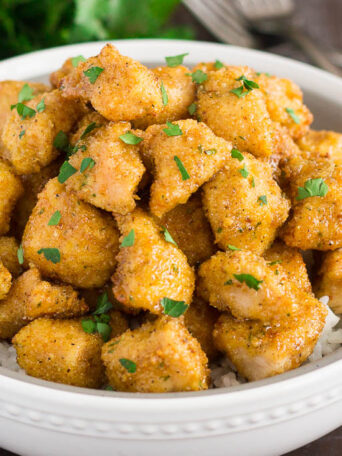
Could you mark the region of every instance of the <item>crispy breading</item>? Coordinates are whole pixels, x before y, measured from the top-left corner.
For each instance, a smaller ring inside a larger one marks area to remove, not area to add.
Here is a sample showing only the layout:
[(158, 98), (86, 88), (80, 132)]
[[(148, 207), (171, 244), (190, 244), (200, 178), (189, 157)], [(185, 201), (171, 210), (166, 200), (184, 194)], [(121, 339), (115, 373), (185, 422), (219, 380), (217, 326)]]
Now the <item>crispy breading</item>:
[(196, 192), (185, 204), (181, 204), (165, 214), (160, 221), (161, 225), (167, 229), (178, 246), (186, 256), (190, 265), (193, 266), (203, 262), (215, 253), (216, 249), (214, 243), (214, 238), (208, 221), (203, 211), (200, 193)]
[(10, 290), (12, 282), (12, 276), (8, 269), (5, 267), (2, 261), (0, 261), (0, 300), (3, 300), (8, 294)]
[(302, 300), (300, 309), (297, 315), (292, 315), (283, 319), (278, 325), (270, 326), (254, 320), (237, 320), (227, 313), (222, 314), (215, 325), (214, 340), (217, 348), (226, 354), (233, 363), (241, 376), (253, 381), (276, 375), (295, 368), (299, 366), (310, 356), (323, 329), (327, 312), (326, 308), (318, 301), (311, 298)]
[(226, 251), (230, 245), (238, 248), (247, 249), (260, 254), (268, 248), (275, 238), (277, 231), (287, 218), (289, 210), (289, 202), (282, 194), (281, 190), (273, 179), (270, 165), (255, 158), (250, 154), (244, 153), (239, 159), (235, 158), (228, 160), (224, 168), (217, 173), (212, 179), (203, 186), (203, 204), (205, 212), (210, 222), (217, 244)]
[[(104, 345), (102, 351), (102, 359), (106, 368), (106, 373), (111, 385), (115, 390), (122, 391), (158, 393), (164, 392), (193, 391), (208, 389), (208, 377), (207, 358), (198, 341), (187, 331), (181, 318), (160, 317), (153, 322), (149, 322), (137, 329), (127, 331), (120, 336), (111, 340)], [(129, 367), (124, 367), (125, 361), (129, 361)], [(129, 370), (136, 370), (130, 373)]]
[(88, 334), (82, 329), (81, 322), (73, 320), (55, 320), (40, 318), (32, 322), (18, 332), (12, 341), (17, 353), (17, 361), (20, 367), (24, 369), (28, 375), (59, 383), (91, 388), (98, 388), (104, 383), (104, 374), (101, 359), (101, 348), (103, 343), (100, 335)]
[[(103, 213), (96, 208), (79, 200), (73, 193), (67, 193), (64, 186), (56, 178), (49, 181), (38, 197), (38, 201), (25, 228), (22, 242), (24, 250), (24, 256), (26, 260), (36, 265), (43, 275), (52, 278), (57, 278), (76, 287), (87, 288), (100, 287), (108, 280), (116, 265), (115, 257), (118, 250), (118, 233), (114, 221), (110, 215)], [(59, 249), (60, 261), (55, 263), (46, 259), (43, 253), (37, 252), (47, 248)], [(48, 225), (49, 220), (56, 211), (60, 211), (61, 217), (59, 223), (53, 227)]]
[(118, 266), (112, 278), (113, 284), (113, 292), (116, 299), (125, 306), (144, 309), (160, 315), (163, 311), (161, 300), (165, 297), (190, 304), (194, 287), (194, 272), (187, 262), (186, 256), (173, 244), (164, 239), (162, 228), (155, 223), (153, 219), (140, 209), (136, 209), (133, 213), (123, 216), (116, 217), (121, 234), (120, 242), (133, 231), (134, 235), (134, 242), (132, 246), (121, 247), (117, 258)]
[[(268, 111), (272, 120), (278, 122), (283, 126), (287, 128), (291, 136), (296, 140), (306, 134), (313, 120), (313, 116), (309, 109), (303, 103), (303, 95), (301, 89), (292, 81), (287, 79), (274, 76), (270, 76), (264, 73), (260, 73), (253, 78), (259, 85), (261, 90), (265, 96)], [(299, 117), (299, 123), (296, 123), (287, 110), (288, 109), (293, 110), (294, 114)]]
[(4, 236), (0, 236), (0, 259), (5, 267), (7, 268), (13, 277), (17, 277), (21, 272), (21, 267), (19, 263), (18, 258), (17, 252), (19, 247), (18, 243), (14, 237)]
[(315, 295), (319, 298), (325, 296), (329, 296), (329, 305), (334, 313), (341, 314), (342, 312), (342, 249), (338, 249), (334, 251), (325, 253), (321, 264), (318, 276), (316, 279), (314, 289)]
[(111, 328), (111, 338), (115, 338), (123, 333), (129, 328), (128, 321), (126, 317), (123, 313), (118, 310), (116, 310), (112, 309), (109, 313), (110, 317), (110, 321), (109, 324)]
[(3, 130), (2, 139), (7, 150), (6, 157), (12, 164), (18, 174), (27, 174), (39, 172), (42, 168), (50, 163), (58, 156), (59, 152), (53, 145), (57, 133), (62, 130), (65, 133), (69, 132), (72, 127), (84, 113), (84, 109), (80, 102), (72, 100), (66, 100), (61, 94), (59, 90), (54, 90), (51, 92), (46, 92), (27, 102), (27, 106), (35, 110), (40, 102), (44, 100), (45, 106), (44, 110), (40, 112), (36, 111), (33, 117), (27, 117), (23, 120), (14, 109), (8, 118)]
[(303, 257), (299, 250), (299, 249), (288, 247), (282, 242), (278, 240), (267, 250), (264, 252), (263, 256), (270, 265), (280, 264), (287, 275), (288, 279), (292, 281), (298, 288), (308, 293), (312, 293), (312, 289)]
[(274, 151), (273, 125), (267, 110), (265, 97), (260, 89), (255, 88), (246, 95), (240, 98), (230, 91), (242, 86), (242, 81), (237, 79), (243, 76), (252, 81), (255, 73), (248, 67), (229, 66), (218, 70), (209, 72), (207, 80), (197, 88), (197, 116), (212, 129), (215, 134), (231, 142), (239, 149), (248, 151), (257, 157), (269, 157)]
[(333, 131), (319, 130), (321, 131), (309, 130), (306, 135), (301, 138), (297, 141), (297, 144), (302, 151), (309, 157), (318, 155), (319, 157), (328, 158), (339, 164), (342, 164), (342, 134)]
[[(76, 68), (64, 78), (59, 81), (59, 86), (64, 97), (71, 99), (78, 98), (86, 102), (90, 101), (95, 110), (109, 120), (116, 121), (128, 121), (155, 114), (162, 109), (162, 99), (160, 87), (161, 82), (153, 72), (140, 63), (128, 57), (121, 55), (113, 45), (107, 44), (97, 56), (89, 58), (84, 62), (80, 62)], [(93, 68), (98, 68), (98, 75), (92, 83), (86, 73)]]
[(68, 58), (63, 64), (60, 68), (50, 74), (50, 82), (52, 86), (56, 88), (59, 86), (62, 79), (73, 71), (74, 67), (72, 62), (72, 58)]
[[(189, 198), (202, 184), (208, 180), (223, 166), (229, 155), (232, 147), (230, 143), (221, 138), (216, 137), (210, 129), (204, 124), (191, 119), (176, 121), (173, 125), (178, 125), (183, 134), (176, 136), (169, 136), (164, 132), (168, 125), (154, 125), (147, 128), (141, 147), (143, 159), (153, 164), (154, 181), (151, 188), (150, 210), (153, 214), (160, 217), (180, 204), (184, 204)], [(176, 161), (178, 158), (190, 177), (188, 178), (182, 174)]]
[[(131, 125), (127, 122), (114, 123), (110, 122), (96, 128), (83, 139), (79, 140), (77, 144), (78, 150), (69, 160), (70, 164), (79, 171), (69, 178), (66, 183), (67, 190), (74, 191), (80, 199), (100, 208), (114, 213), (125, 214), (134, 210), (137, 188), (145, 170), (139, 155), (139, 146), (126, 144), (119, 138), (131, 130)], [(82, 170), (82, 165), (87, 158), (93, 160), (86, 169)], [(82, 125), (81, 130), (85, 131)]]
[(10, 219), (14, 208), (18, 199), (20, 198), (24, 190), (20, 178), (15, 175), (11, 167), (4, 162), (0, 158), (0, 235), (7, 233), (10, 227)]
[(203, 350), (206, 354), (209, 360), (214, 359), (217, 355), (217, 350), (214, 344), (213, 335), (214, 326), (220, 314), (216, 309), (208, 305), (205, 301), (198, 297), (194, 296), (192, 303), (184, 315), (184, 323), (188, 330), (199, 342)]
[(160, 66), (156, 68), (152, 69), (152, 71), (162, 82), (168, 98), (167, 102), (157, 114), (153, 115), (148, 115), (136, 120), (133, 125), (137, 128), (146, 129), (149, 125), (158, 124), (162, 124), (168, 121), (173, 121), (188, 118), (189, 116), (188, 108), (195, 99), (195, 85), (189, 75), (190, 70), (184, 66), (180, 65), (176, 67)]

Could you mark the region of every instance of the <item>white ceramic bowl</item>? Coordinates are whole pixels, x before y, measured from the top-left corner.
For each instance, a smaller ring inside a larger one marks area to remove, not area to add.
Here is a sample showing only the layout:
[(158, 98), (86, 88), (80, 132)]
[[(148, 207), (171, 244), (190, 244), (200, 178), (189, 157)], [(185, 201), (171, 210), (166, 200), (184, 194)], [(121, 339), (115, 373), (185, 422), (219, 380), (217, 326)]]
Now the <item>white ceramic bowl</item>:
[[(226, 389), (220, 389), (203, 392), (154, 395), (98, 391), (65, 386), (35, 379), (0, 368), (0, 446), (20, 454), (30, 456), (93, 456), (97, 454), (104, 456), (172, 456), (176, 455), (219, 456), (258, 456), (279, 455), (303, 445), (342, 425), (342, 349), (319, 361), (274, 378)], [(211, 43), (162, 40), (131, 40), (114, 42), (121, 52), (152, 66), (163, 63), (165, 56), (190, 52), (184, 63), (191, 65), (201, 61), (211, 61), (217, 58), (230, 64), (247, 64), (258, 70), (291, 78), (303, 88), (306, 102), (315, 115), (315, 127), (342, 130), (342, 80), (310, 66), (277, 56), (247, 49)], [(104, 43), (98, 42), (57, 48), (24, 55), (0, 63), (0, 79), (21, 79), (44, 80), (47, 74), (60, 66), (67, 57), (82, 54), (86, 57), (97, 54)]]

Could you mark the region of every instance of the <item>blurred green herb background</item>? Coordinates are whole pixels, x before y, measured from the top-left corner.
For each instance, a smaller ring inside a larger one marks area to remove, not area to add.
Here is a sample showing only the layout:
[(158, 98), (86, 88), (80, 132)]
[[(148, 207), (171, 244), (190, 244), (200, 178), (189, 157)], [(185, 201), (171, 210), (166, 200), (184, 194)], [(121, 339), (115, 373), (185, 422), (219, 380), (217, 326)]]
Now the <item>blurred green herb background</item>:
[(172, 25), (170, 19), (181, 0), (0, 0), (0, 59), (23, 53), (45, 48), (72, 43), (101, 40), (132, 38), (165, 38), (194, 39), (194, 33), (191, 27)]

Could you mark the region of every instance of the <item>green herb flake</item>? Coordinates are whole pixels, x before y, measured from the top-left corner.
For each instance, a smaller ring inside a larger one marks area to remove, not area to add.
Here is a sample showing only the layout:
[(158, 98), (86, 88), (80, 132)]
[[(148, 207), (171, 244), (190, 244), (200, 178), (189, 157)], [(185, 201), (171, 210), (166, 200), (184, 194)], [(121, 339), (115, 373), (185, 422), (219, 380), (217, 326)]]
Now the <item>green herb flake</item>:
[(93, 320), (89, 319), (85, 320), (85, 319), (81, 321), (82, 328), (84, 331), (85, 332), (90, 334), (95, 333), (96, 329), (96, 324)]
[(298, 194), (296, 198), (298, 200), (302, 200), (306, 198), (316, 196), (321, 197), (325, 197), (328, 192), (329, 189), (327, 184), (326, 184), (322, 178), (318, 178), (314, 179), (309, 179), (305, 182), (304, 187), (298, 187)]
[(252, 176), (251, 183), (252, 188), (256, 187), (255, 186), (255, 181), (254, 176)]
[(110, 338), (112, 328), (111, 327), (108, 323), (98, 322), (96, 322), (96, 329), (97, 331), (101, 336), (104, 342), (106, 342), (111, 339)]
[(22, 265), (24, 262), (24, 254), (22, 245), (20, 243), (20, 245), (17, 251), (17, 256), (19, 264)]
[(87, 170), (89, 171), (90, 170), (94, 167), (95, 163), (95, 162), (92, 158), (88, 157), (87, 157), (83, 159), (81, 163), (80, 172), (83, 173)]
[(225, 282), (224, 281), (224, 285), (232, 285), (233, 283), (234, 282), (230, 279), (228, 280)]
[(174, 156), (174, 160), (176, 163), (179, 170), (181, 174), (183, 182), (185, 180), (191, 179), (190, 178), (190, 176), (187, 171), (182, 162), (179, 158), (178, 156)]
[(27, 117), (30, 118), (34, 117), (36, 113), (37, 112), (33, 109), (20, 102), (14, 105), (11, 105), (11, 110), (16, 109), (19, 116), (21, 116), (22, 120), (25, 120)]
[(93, 315), (100, 315), (105, 314), (110, 310), (114, 307), (113, 306), (111, 302), (109, 301), (108, 296), (106, 292), (104, 292), (104, 293), (100, 295), (97, 301), (97, 305), (96, 309), (93, 313)]
[(194, 115), (197, 109), (197, 104), (195, 103), (191, 103), (188, 107), (188, 111), (190, 115)]
[(120, 246), (120, 248), (133, 246), (135, 241), (135, 232), (133, 228), (128, 234), (128, 235), (124, 237), (122, 242)]
[(249, 174), (249, 173), (247, 169), (245, 164), (244, 167), (239, 169), (240, 170), (238, 170), (243, 178), (247, 178)]
[(267, 264), (270, 266), (271, 266), (275, 265), (280, 264), (284, 261), (280, 260), (277, 260), (273, 261)]
[(25, 83), (18, 95), (18, 102), (21, 103), (26, 102), (24, 101), (29, 101), (34, 98), (33, 89), (27, 84), (29, 83)]
[(165, 297), (161, 299), (161, 304), (163, 308), (163, 313), (172, 317), (177, 318), (184, 314), (186, 310), (187, 310), (189, 306), (183, 301), (177, 301), (170, 298)]
[(120, 364), (127, 370), (127, 372), (131, 373), (135, 373), (137, 368), (136, 363), (131, 360), (124, 358), (120, 358), (122, 359), (119, 359)]
[(191, 76), (193, 82), (197, 84), (201, 84), (207, 80), (208, 78), (207, 74), (203, 72), (203, 71), (199, 69), (192, 73), (187, 73), (188, 76)]
[(56, 248), (42, 248), (36, 252), (39, 254), (43, 254), (44, 256), (47, 261), (50, 261), (54, 264), (56, 264), (60, 262), (60, 251)]
[(84, 56), (83, 55), (80, 55), (76, 56), (72, 58), (71, 57), (71, 62), (73, 67), (76, 68), (80, 62), (85, 62), (86, 60)]
[(163, 129), (163, 130), (167, 135), (168, 136), (179, 136), (183, 134), (182, 130), (181, 129), (178, 124), (174, 124), (170, 122), (166, 122), (167, 128)]
[(300, 120), (299, 116), (296, 114), (292, 108), (285, 108), (285, 110), (289, 115), (295, 123), (296, 124), (300, 124), (301, 121)]
[(163, 231), (162, 232), (164, 236), (164, 239), (168, 242), (173, 244), (177, 247), (178, 247), (176, 242), (174, 240), (169, 232), (166, 227), (162, 227)]
[(261, 280), (256, 279), (255, 277), (249, 274), (234, 274), (234, 277), (241, 283), (245, 283), (248, 287), (257, 291), (260, 287), (260, 284), (264, 282)]
[(182, 64), (184, 59), (190, 53), (186, 53), (178, 55), (174, 56), (171, 56), (165, 57), (165, 60), (168, 67), (177, 67), (177, 66)]
[(144, 139), (136, 135), (129, 131), (129, 132), (119, 136), (120, 139), (126, 144), (133, 145), (137, 145)]
[(242, 85), (238, 87), (231, 90), (230, 92), (237, 96), (238, 98), (242, 98), (249, 94), (253, 89), (258, 88), (259, 88), (259, 85), (255, 82), (251, 80), (249, 80), (243, 75), (242, 75), (238, 78), (236, 78), (236, 81), (242, 81)]
[(69, 143), (67, 135), (61, 130), (60, 130), (55, 137), (53, 142), (53, 146), (57, 149), (62, 151), (66, 151), (69, 145)]
[(233, 251), (240, 251), (241, 249), (237, 247), (236, 247), (233, 245), (228, 244), (227, 248), (228, 246), (228, 250), (229, 249)]
[(163, 82), (162, 80), (160, 88), (162, 96), (162, 102), (165, 107), (168, 103), (168, 95), (164, 86)]
[(216, 60), (214, 64), (214, 66), (216, 69), (220, 69), (224, 67), (224, 65), (221, 61), (217, 60)]
[(67, 161), (64, 161), (60, 169), (58, 177), (58, 182), (63, 183), (74, 174), (78, 171)]
[(26, 130), (22, 130), (19, 135), (19, 139), (23, 139), (22, 138), (25, 134)]
[(104, 389), (107, 391), (114, 391), (113, 387), (109, 385), (107, 385)]
[(215, 149), (207, 149), (209, 150), (204, 150), (204, 153), (209, 156), (211, 155), (215, 155), (217, 152), (217, 150)]
[(37, 104), (36, 109), (38, 113), (40, 113), (44, 111), (46, 107), (45, 102), (45, 98), (41, 98), (43, 99)]
[(48, 226), (57, 226), (61, 219), (61, 214), (59, 210), (58, 210), (54, 212), (54, 213), (51, 217), (48, 223)]
[(240, 162), (243, 161), (244, 157), (243, 155), (238, 149), (234, 148), (231, 151), (231, 157), (234, 158), (238, 159)]
[(81, 140), (85, 138), (88, 134), (96, 128), (100, 127), (101, 126), (95, 123), (97, 122), (91, 122), (85, 129), (81, 135), (80, 138)]
[(94, 84), (99, 76), (104, 70), (105, 69), (97, 66), (93, 66), (88, 69), (84, 71), (83, 70), (84, 75), (88, 78), (91, 84)]
[(262, 195), (258, 197), (258, 201), (260, 206), (267, 205), (267, 197), (266, 195)]

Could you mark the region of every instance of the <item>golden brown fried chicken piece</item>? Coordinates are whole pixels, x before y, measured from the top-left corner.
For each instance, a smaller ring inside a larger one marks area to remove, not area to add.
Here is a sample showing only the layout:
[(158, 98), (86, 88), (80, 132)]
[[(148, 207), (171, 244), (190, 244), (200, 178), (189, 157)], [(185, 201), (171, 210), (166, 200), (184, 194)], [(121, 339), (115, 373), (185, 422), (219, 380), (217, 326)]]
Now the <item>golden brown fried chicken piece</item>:
[(196, 192), (185, 204), (180, 204), (163, 216), (161, 220), (161, 225), (167, 229), (178, 246), (186, 256), (190, 265), (193, 266), (203, 262), (215, 253), (216, 249), (214, 244), (214, 240), (210, 225), (203, 211), (200, 193)]
[(195, 96), (195, 85), (189, 76), (190, 70), (184, 66), (180, 65), (176, 67), (160, 66), (151, 70), (162, 82), (168, 99), (164, 101), (162, 110), (155, 115), (148, 115), (136, 120), (133, 125), (137, 128), (146, 129), (149, 125), (158, 124), (162, 124), (168, 121), (173, 121), (189, 117), (188, 107), (193, 103)]
[(161, 83), (153, 72), (140, 63), (128, 57), (122, 56), (113, 45), (107, 44), (101, 51), (99, 55), (88, 59), (84, 62), (80, 62), (75, 69), (58, 83), (64, 97), (71, 99), (77, 98), (92, 104), (93, 108), (107, 119), (114, 121), (129, 121), (148, 115), (154, 115), (162, 109)]
[[(52, 278), (56, 278), (77, 287), (86, 288), (100, 287), (108, 280), (114, 269), (116, 263), (115, 259), (118, 249), (118, 233), (112, 217), (79, 200), (76, 195), (66, 192), (64, 187), (56, 178), (49, 181), (38, 197), (38, 201), (32, 213), (26, 226), (22, 241), (25, 259), (37, 266), (43, 275)], [(54, 214), (60, 219), (56, 225), (48, 224)]]
[[(80, 199), (100, 208), (114, 213), (125, 214), (132, 211), (135, 207), (136, 192), (140, 181), (145, 171), (138, 152), (138, 145), (128, 145), (119, 137), (131, 131), (131, 125), (127, 122), (114, 123), (106, 122), (104, 126), (100, 124), (83, 138), (77, 141), (78, 150), (69, 160), (70, 164), (78, 171), (66, 181), (67, 190), (74, 191)], [(85, 133), (84, 121), (80, 131)], [(94, 126), (93, 122), (89, 122), (88, 127)], [(83, 134), (75, 133), (81, 138)]]
[(12, 282), (12, 276), (8, 269), (5, 267), (2, 261), (0, 261), (0, 300), (3, 300), (8, 294), (10, 290)]
[(155, 223), (152, 218), (140, 209), (137, 209), (129, 215), (116, 217), (121, 234), (120, 243), (121, 241), (120, 251), (117, 257), (118, 266), (112, 278), (114, 296), (119, 302), (128, 307), (144, 309), (156, 314), (163, 314), (162, 298), (168, 298), (178, 301), (183, 301), (190, 305), (195, 281), (193, 269), (188, 265), (186, 257), (174, 244), (165, 240), (162, 228)]
[(340, 314), (342, 313), (342, 248), (331, 252), (327, 252), (324, 256), (314, 288), (315, 294), (318, 298), (325, 296), (329, 296), (329, 306), (335, 313)]
[(55, 71), (50, 74), (50, 82), (53, 87), (57, 88), (60, 84), (61, 80), (72, 72), (74, 68), (74, 66), (72, 62), (74, 58), (69, 58), (63, 63), (62, 67)]
[(50, 381), (76, 386), (92, 388), (98, 388), (104, 383), (104, 374), (101, 359), (101, 348), (103, 343), (101, 337), (96, 334), (88, 334), (82, 329), (81, 322), (73, 320), (53, 320), (41, 318), (34, 321), (19, 331), (13, 339), (13, 343), (17, 353), (17, 359), (19, 366), (25, 370), (28, 375)]
[(251, 381), (258, 380), (279, 374), (299, 366), (310, 356), (323, 329), (327, 312), (326, 308), (318, 301), (313, 299), (306, 295), (307, 299), (302, 299), (298, 314), (283, 318), (278, 325), (270, 326), (254, 320), (237, 320), (227, 313), (222, 314), (215, 326), (214, 338), (217, 348), (225, 353), (233, 363), (241, 375)]
[[(18, 174), (27, 174), (39, 172), (42, 168), (50, 163), (58, 156), (59, 152), (54, 146), (54, 140), (56, 136), (61, 130), (65, 133), (69, 132), (72, 127), (84, 112), (84, 108), (78, 101), (64, 99), (58, 89), (51, 92), (46, 92), (27, 102), (27, 106), (35, 111), (32, 116), (24, 119), (14, 109), (8, 118), (3, 130), (2, 139), (7, 151), (5, 156), (12, 164)], [(37, 107), (42, 101), (44, 100), (45, 107), (38, 111)]]
[(198, 87), (197, 116), (212, 129), (215, 134), (231, 142), (239, 149), (248, 151), (257, 157), (269, 157), (274, 151), (273, 126), (268, 112), (264, 95), (260, 89), (254, 88), (249, 92), (243, 88), (245, 95), (239, 96), (231, 92), (243, 86), (243, 81), (238, 79), (244, 77), (251, 81), (254, 77), (254, 72), (247, 67), (239, 67), (229, 66), (218, 70), (209, 72), (207, 80)]
[(107, 342), (102, 348), (102, 359), (106, 368), (106, 373), (111, 386), (116, 390), (121, 391), (159, 393), (163, 392), (194, 391), (208, 389), (208, 377), (207, 358), (197, 340), (187, 331), (181, 318), (160, 317), (153, 322), (149, 322), (137, 329), (127, 331), (120, 336)]
[(319, 157), (328, 158), (339, 164), (342, 164), (342, 134), (333, 131), (329, 131), (321, 130), (322, 131), (309, 130), (306, 135), (301, 138), (297, 141), (297, 144), (307, 157), (313, 156), (313, 157), (318, 155)]
[(313, 115), (303, 103), (303, 95), (301, 90), (294, 82), (284, 78), (279, 78), (275, 76), (270, 76), (264, 73), (260, 73), (254, 77), (265, 97), (268, 111), (272, 120), (279, 123), (283, 126), (287, 128), (291, 136), (296, 140), (306, 134), (313, 119)]
[[(150, 210), (153, 214), (160, 217), (178, 205), (186, 203), (189, 198), (201, 185), (212, 177), (224, 164), (230, 154), (231, 144), (220, 138), (216, 137), (206, 125), (191, 119), (176, 121), (172, 127), (165, 125), (153, 125), (146, 130), (141, 147), (142, 154), (148, 168), (152, 162), (154, 181), (151, 188)], [(170, 129), (175, 128), (179, 131), (177, 136), (168, 136), (167, 131), (170, 135)]]
[(10, 219), (14, 208), (17, 201), (23, 193), (23, 187), (19, 177), (15, 176), (14, 172), (10, 166), (0, 159), (0, 235), (7, 233), (10, 227)]
[(19, 246), (15, 238), (14, 237), (2, 236), (0, 239), (0, 259), (5, 267), (8, 269), (12, 276), (17, 277), (21, 271), (21, 267), (19, 263), (17, 254)]
[(203, 204), (205, 212), (211, 224), (217, 243), (222, 249), (226, 250), (231, 246), (249, 250), (260, 254), (269, 247), (276, 235), (278, 229), (285, 221), (288, 215), (289, 207), (289, 202), (282, 194), (280, 189), (272, 177), (272, 170), (268, 163), (255, 159), (252, 155), (238, 153), (238, 158), (231, 158), (226, 164), (212, 179), (203, 186)]
[(111, 336), (109, 337), (113, 338), (118, 336), (125, 332), (129, 327), (128, 322), (126, 317), (123, 313), (118, 310), (117, 310), (112, 309), (109, 313), (110, 317), (110, 321), (109, 324), (111, 328)]

